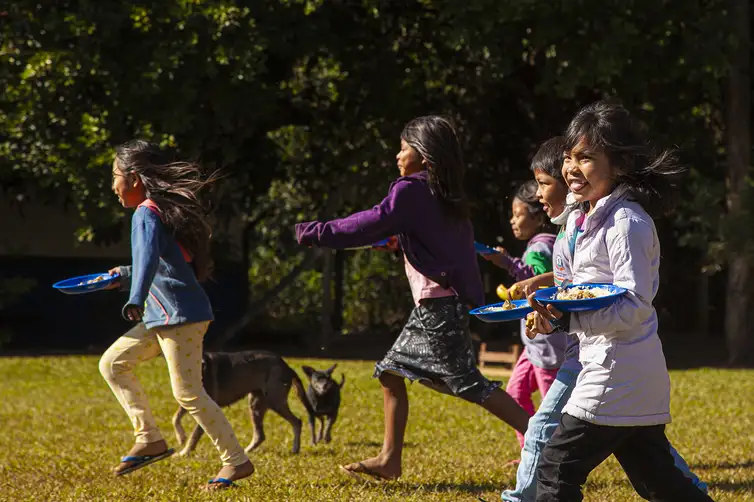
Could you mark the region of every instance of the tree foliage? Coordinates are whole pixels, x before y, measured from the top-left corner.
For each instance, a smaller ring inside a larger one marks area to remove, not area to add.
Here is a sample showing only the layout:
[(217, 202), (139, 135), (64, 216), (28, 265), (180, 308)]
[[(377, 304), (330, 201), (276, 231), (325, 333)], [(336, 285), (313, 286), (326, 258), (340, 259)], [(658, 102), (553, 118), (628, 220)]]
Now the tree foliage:
[[(572, 114), (583, 104), (604, 97), (617, 97), (640, 115), (658, 143), (678, 146), (690, 171), (681, 189), (681, 206), (664, 227), (664, 240), (685, 248), (697, 269), (719, 270), (725, 255), (724, 210), (722, 80), (726, 73), (726, 11), (724, 1), (583, 0), (576, 2), (469, 0), (361, 0), (356, 2), (303, 0), (175, 0), (130, 2), (61, 0), (53, 5), (17, 0), (3, 16), (0, 79), (5, 90), (0, 101), (0, 184), (15, 194), (63, 194), (87, 221), (78, 238), (106, 241), (118, 238), (124, 215), (109, 192), (109, 166), (114, 145), (137, 135), (171, 145), (229, 174), (217, 195), (216, 214), (221, 227), (230, 220), (257, 221), (248, 234), (249, 276), (253, 295), (259, 295), (303, 259), (290, 234), (294, 223), (315, 217), (329, 206), (334, 217), (378, 202), (396, 173), (394, 157), (402, 124), (418, 114), (443, 113), (455, 119), (464, 142), (476, 233), (481, 241), (512, 237), (506, 228), (508, 197), (516, 183), (529, 177), (528, 160), (539, 143), (563, 130)], [(388, 323), (407, 309), (402, 266), (389, 255), (358, 253), (347, 262), (346, 315), (349, 327)], [(307, 320), (315, 315), (321, 292), (321, 273), (312, 268), (268, 309), (271, 318)]]

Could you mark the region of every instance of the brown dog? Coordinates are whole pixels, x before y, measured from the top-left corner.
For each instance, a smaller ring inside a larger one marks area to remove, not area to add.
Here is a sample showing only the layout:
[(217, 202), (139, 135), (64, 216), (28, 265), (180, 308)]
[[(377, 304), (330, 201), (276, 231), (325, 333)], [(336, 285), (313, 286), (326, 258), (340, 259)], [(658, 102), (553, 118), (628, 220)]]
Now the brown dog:
[[(202, 364), (203, 385), (210, 397), (221, 407), (229, 406), (248, 395), (251, 415), (254, 431), (253, 440), (245, 450), (249, 452), (259, 447), (265, 439), (263, 424), (264, 415), (268, 409), (274, 411), (291, 424), (294, 434), (292, 453), (299, 453), (302, 422), (291, 411), (288, 404), (288, 395), (292, 385), (308, 413), (313, 445), (315, 430), (313, 410), (307, 398), (302, 382), (294, 370), (278, 355), (265, 351), (246, 351), (231, 353), (218, 352), (204, 354)], [(179, 455), (187, 455), (193, 451), (204, 432), (198, 423), (187, 443), (185, 432), (181, 424), (181, 418), (188, 412), (180, 406), (173, 418), (173, 424), (178, 442), (185, 445)]]

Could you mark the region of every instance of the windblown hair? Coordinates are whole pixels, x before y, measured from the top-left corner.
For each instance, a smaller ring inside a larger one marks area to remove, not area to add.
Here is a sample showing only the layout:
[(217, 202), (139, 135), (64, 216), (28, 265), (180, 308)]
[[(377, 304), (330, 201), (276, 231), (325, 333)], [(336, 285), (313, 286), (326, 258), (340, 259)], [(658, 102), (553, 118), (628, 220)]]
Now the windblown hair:
[(464, 178), (465, 168), (460, 143), (453, 125), (448, 119), (438, 116), (426, 116), (413, 119), (404, 127), (401, 138), (418, 152), (427, 164), (428, 180), (430, 189), (433, 195), (438, 198), (445, 214), (450, 218), (457, 221), (463, 221), (469, 219), (469, 207), (464, 187)]
[(627, 185), (634, 199), (650, 212), (658, 212), (668, 208), (671, 197), (674, 179), (685, 170), (679, 163), (674, 150), (659, 150), (649, 142), (640, 124), (621, 104), (611, 101), (598, 101), (581, 109), (572, 120), (567, 128), (565, 149), (568, 153), (583, 140), (589, 148), (604, 151), (613, 167), (617, 169), (617, 183)]
[(542, 143), (531, 161), (530, 168), (532, 172), (541, 171), (554, 178), (559, 182), (564, 185), (566, 184), (562, 174), (563, 159), (563, 155), (565, 151), (565, 138), (562, 136), (556, 136)]
[(211, 276), (214, 264), (210, 253), (211, 227), (207, 218), (207, 208), (200, 198), (200, 193), (218, 179), (216, 173), (206, 176), (201, 166), (197, 163), (180, 161), (171, 153), (154, 144), (141, 140), (133, 140), (116, 147), (117, 166), (125, 175), (135, 175), (140, 178), (146, 190), (146, 196), (157, 204), (160, 210), (163, 223), (179, 243), (191, 254), (193, 267), (199, 281), (204, 281)]

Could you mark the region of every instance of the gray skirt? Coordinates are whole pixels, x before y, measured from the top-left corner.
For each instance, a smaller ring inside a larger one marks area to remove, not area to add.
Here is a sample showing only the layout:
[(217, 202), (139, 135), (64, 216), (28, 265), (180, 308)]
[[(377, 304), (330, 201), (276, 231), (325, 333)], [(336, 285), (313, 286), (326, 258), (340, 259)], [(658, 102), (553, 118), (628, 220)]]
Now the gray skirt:
[(423, 300), (413, 309), (405, 326), (394, 344), (383, 359), (376, 364), (374, 377), (378, 377), (385, 372), (404, 377), (412, 381), (417, 381), (438, 391), (460, 397), (468, 401), (480, 404), (487, 399), (493, 391), (501, 386), (500, 382), (487, 380), (479, 371), (470, 335), (468, 309), (455, 297), (444, 297)]

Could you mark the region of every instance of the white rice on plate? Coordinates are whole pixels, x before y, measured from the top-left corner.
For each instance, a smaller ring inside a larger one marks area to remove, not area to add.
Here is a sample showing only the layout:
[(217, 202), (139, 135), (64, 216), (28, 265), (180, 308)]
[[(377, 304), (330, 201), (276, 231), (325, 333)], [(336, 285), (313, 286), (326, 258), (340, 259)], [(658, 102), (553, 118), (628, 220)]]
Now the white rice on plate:
[(575, 286), (567, 289), (559, 290), (555, 296), (555, 299), (560, 300), (577, 300), (594, 298), (606, 296), (611, 294), (611, 292), (608, 288), (604, 287)]

